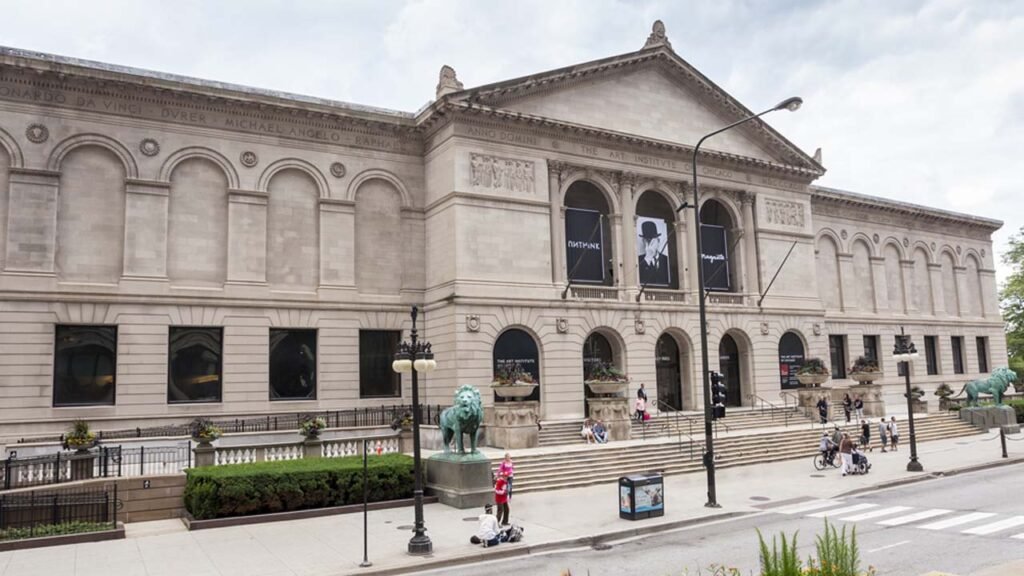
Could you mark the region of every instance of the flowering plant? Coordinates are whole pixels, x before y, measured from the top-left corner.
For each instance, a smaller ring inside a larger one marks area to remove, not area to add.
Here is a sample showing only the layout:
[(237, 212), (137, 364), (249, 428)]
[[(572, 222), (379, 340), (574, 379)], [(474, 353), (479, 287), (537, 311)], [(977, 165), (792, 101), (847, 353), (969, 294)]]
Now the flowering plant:
[(84, 420), (78, 419), (73, 422), (71, 428), (65, 436), (64, 443), (66, 448), (72, 448), (79, 449), (92, 447), (96, 440), (96, 433), (91, 431), (88, 423)]
[(203, 418), (197, 418), (189, 425), (192, 438), (200, 442), (211, 442), (222, 436), (222, 430), (207, 419)]
[(586, 378), (587, 381), (612, 382), (628, 382), (630, 379), (626, 374), (616, 367), (608, 363), (599, 363), (589, 373)]
[(307, 417), (300, 422), (299, 429), (300, 433), (307, 438), (317, 438), (322, 430), (327, 427), (326, 420), (322, 417)]
[(820, 358), (810, 358), (804, 362), (804, 364), (797, 370), (797, 374), (806, 374), (829, 375), (830, 371)]
[(505, 386), (520, 383), (532, 384), (535, 383), (533, 377), (529, 372), (522, 369), (518, 362), (514, 362), (502, 368), (496, 373), (492, 382), (492, 386)]
[(864, 356), (859, 356), (848, 371), (850, 373), (875, 373), (881, 371), (879, 366), (876, 360), (868, 358)]

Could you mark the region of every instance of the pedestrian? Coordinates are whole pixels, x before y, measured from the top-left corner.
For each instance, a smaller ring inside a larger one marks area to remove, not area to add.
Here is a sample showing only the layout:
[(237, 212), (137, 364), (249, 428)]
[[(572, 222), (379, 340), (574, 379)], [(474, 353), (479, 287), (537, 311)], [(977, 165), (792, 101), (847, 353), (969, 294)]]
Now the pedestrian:
[(891, 419), (889, 426), (889, 430), (891, 446), (891, 451), (898, 451), (898, 446), (899, 434), (895, 416), (894, 415)]
[(508, 484), (506, 479), (503, 473), (499, 472), (497, 481), (494, 488), (495, 494), (495, 502), (497, 506), (497, 516), (500, 524), (504, 526), (509, 524)]
[(822, 425), (827, 424), (828, 420), (828, 412), (829, 408), (828, 403), (825, 396), (821, 396), (816, 406), (819, 413), (820, 421)]
[(509, 452), (505, 452), (504, 458), (499, 466), (498, 475), (504, 475), (507, 483), (507, 491), (508, 499), (511, 499), (514, 474), (514, 466)]
[(843, 401), (843, 407), (845, 418), (846, 424), (849, 424), (851, 419), (852, 405), (852, 401), (849, 394), (845, 393)]
[(840, 444), (844, 433), (841, 430), (837, 423), (834, 427), (834, 430), (831, 439), (832, 442), (837, 449)]
[(842, 461), (842, 476), (845, 476), (849, 473), (853, 472), (852, 454), (853, 450), (853, 442), (848, 433), (843, 433), (842, 439), (839, 446), (839, 449)]
[(886, 452), (887, 441), (888, 425), (884, 418), (880, 418), (878, 425), (878, 429), (880, 441), (881, 448), (881, 452)]
[(637, 421), (642, 423), (645, 419), (646, 405), (646, 393), (641, 389), (639, 389), (637, 395), (635, 403), (636, 417)]
[(863, 409), (863, 401), (860, 395), (856, 395), (853, 404), (855, 411), (855, 415), (857, 420), (863, 420), (864, 416)]
[(648, 397), (645, 390), (644, 385), (644, 383), (640, 383), (640, 387), (638, 391), (638, 396), (642, 396), (645, 402), (649, 401), (648, 400)]
[(585, 440), (587, 444), (591, 444), (595, 442), (595, 437), (593, 431), (592, 423), (590, 419), (586, 418), (583, 423), (581, 430), (581, 436)]
[(873, 449), (870, 445), (870, 431), (871, 431), (869, 422), (865, 420), (861, 420), (861, 428), (862, 434), (860, 438), (860, 445), (865, 449), (869, 451), (873, 451)]
[(477, 533), (470, 538), (471, 544), (481, 544), (485, 547), (494, 546), (500, 542), (499, 538), (500, 530), (497, 518), (494, 516), (492, 504), (486, 504), (484, 508), (484, 513), (479, 516), (478, 521), (479, 521)]

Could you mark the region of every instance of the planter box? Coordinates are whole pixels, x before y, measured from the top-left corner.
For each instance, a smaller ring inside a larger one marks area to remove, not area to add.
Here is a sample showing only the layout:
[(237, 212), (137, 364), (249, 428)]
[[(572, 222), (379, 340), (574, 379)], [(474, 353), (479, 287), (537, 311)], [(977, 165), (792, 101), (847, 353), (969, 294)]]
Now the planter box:
[(829, 379), (830, 375), (826, 374), (798, 374), (797, 378), (800, 383), (805, 386), (819, 385), (825, 382)]
[(848, 376), (850, 379), (860, 383), (867, 382), (873, 382), (883, 379), (884, 373), (880, 371), (876, 372), (865, 372), (849, 373)]
[(927, 408), (928, 404), (927, 401), (912, 400), (911, 404), (911, 408), (914, 414), (927, 414), (928, 410)]
[(625, 393), (628, 387), (629, 381), (623, 382), (593, 381), (586, 381), (585, 384), (593, 394), (600, 394), (607, 395)]
[(498, 385), (492, 384), (491, 388), (497, 396), (507, 399), (521, 399), (530, 396), (539, 384), (534, 383), (514, 382), (516, 383), (505, 385)]

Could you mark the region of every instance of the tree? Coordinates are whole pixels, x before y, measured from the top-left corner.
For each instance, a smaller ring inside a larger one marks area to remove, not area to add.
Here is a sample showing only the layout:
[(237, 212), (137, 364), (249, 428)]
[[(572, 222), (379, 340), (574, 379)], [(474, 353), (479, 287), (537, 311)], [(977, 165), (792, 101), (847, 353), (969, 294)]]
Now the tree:
[(1002, 257), (1003, 262), (1011, 267), (1011, 272), (1000, 292), (1002, 312), (1005, 324), (1010, 368), (1018, 374), (1018, 382), (1024, 381), (1024, 226), (1020, 231), (1010, 237), (1008, 250)]

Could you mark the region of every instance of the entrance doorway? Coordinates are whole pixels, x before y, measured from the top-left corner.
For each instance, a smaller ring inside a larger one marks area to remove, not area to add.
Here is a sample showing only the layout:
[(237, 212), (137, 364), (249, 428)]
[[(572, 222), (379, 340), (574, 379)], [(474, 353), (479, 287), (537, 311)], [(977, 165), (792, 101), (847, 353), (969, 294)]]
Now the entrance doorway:
[[(590, 334), (584, 342), (582, 354), (584, 381), (589, 380), (593, 371), (603, 366), (614, 366), (614, 356), (611, 344), (605, 336), (597, 332)], [(584, 412), (586, 416), (590, 415), (588, 398), (592, 397), (592, 394), (584, 382), (584, 397), (585, 401)]]
[(721, 340), (719, 349), (720, 371), (723, 374), (727, 390), (726, 395), (726, 406), (742, 406), (740, 360), (739, 349), (733, 337), (727, 334)]
[(682, 392), (679, 347), (674, 337), (666, 333), (661, 335), (657, 341), (655, 354), (658, 401), (676, 410), (682, 410)]

